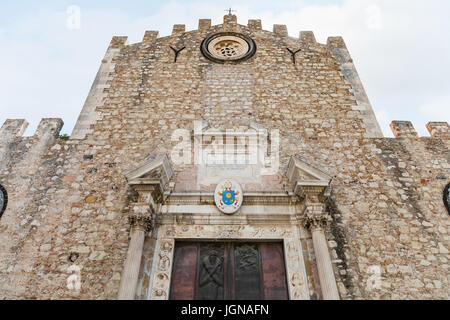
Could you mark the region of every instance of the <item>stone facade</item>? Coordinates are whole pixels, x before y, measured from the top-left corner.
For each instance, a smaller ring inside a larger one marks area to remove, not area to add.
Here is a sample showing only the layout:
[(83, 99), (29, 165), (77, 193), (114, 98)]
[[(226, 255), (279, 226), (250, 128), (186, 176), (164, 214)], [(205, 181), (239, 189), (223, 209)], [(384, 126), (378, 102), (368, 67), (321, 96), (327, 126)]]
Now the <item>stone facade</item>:
[[(146, 31), (142, 42), (128, 45), (125, 37), (113, 37), (70, 140), (59, 139), (60, 119), (43, 119), (34, 136), (21, 137), (27, 125), (25, 120), (7, 120), (0, 130), (0, 183), (8, 192), (8, 205), (0, 220), (0, 299), (117, 299), (122, 278), (135, 280), (135, 299), (167, 298), (175, 239), (268, 239), (284, 241), (290, 299), (449, 299), (449, 215), (442, 200), (443, 190), (450, 180), (450, 128), (446, 122), (430, 122), (427, 127), (432, 137), (419, 138), (410, 122), (394, 121), (391, 126), (396, 138), (384, 138), (342, 37), (330, 37), (326, 44), (317, 43), (312, 32), (301, 32), (299, 38), (288, 37), (285, 25), (275, 25), (272, 32), (262, 30), (260, 20), (250, 20), (247, 26), (237, 24), (236, 15), (225, 15), (223, 24), (212, 26), (210, 20), (200, 19), (198, 30), (185, 31), (184, 25), (175, 25), (171, 36), (159, 38), (156, 31)], [(268, 163), (249, 165), (215, 164), (212, 169), (194, 162), (199, 147), (236, 145), (236, 140), (247, 138), (249, 132), (264, 132), (256, 140), (256, 147), (277, 163), (275, 172), (264, 171)], [(235, 32), (250, 36), (256, 43), (256, 53), (248, 60), (221, 64), (206, 59), (199, 50), (203, 39), (216, 32)], [(245, 197), (240, 213), (231, 216), (222, 215), (214, 205), (213, 193), (219, 177), (236, 179), (241, 183)], [(141, 234), (143, 245), (139, 273), (131, 274), (129, 245), (137, 220), (147, 223)], [(332, 271), (322, 267), (323, 249), (314, 233), (319, 229), (325, 234)], [(181, 140), (190, 148), (183, 152), (189, 161), (181, 163), (174, 159)], [(231, 143), (213, 139), (225, 130), (233, 130)], [(330, 292), (334, 280), (337, 290), (333, 297)]]

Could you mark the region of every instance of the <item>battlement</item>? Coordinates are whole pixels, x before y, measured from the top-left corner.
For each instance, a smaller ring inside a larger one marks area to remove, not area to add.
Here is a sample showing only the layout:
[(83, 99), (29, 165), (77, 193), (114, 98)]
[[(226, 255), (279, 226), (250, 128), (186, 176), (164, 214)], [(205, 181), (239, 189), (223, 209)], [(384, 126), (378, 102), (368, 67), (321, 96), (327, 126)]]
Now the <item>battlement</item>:
[(119, 49), (122, 47), (127, 45), (128, 43), (128, 36), (113, 36), (109, 46), (109, 49)]
[[(183, 33), (196, 31), (206, 33), (212, 28), (211, 19), (198, 19), (198, 26), (197, 30), (186, 31), (186, 27), (185, 24), (174, 24), (172, 30), (170, 37), (176, 37), (182, 35)], [(331, 50), (336, 48), (343, 49), (347, 49), (342, 37), (329, 37), (326, 44), (320, 44)], [(300, 31), (298, 39), (301, 43), (312, 45), (318, 44), (312, 31)], [(119, 49), (127, 45), (128, 45), (128, 36), (114, 36), (111, 41), (109, 47), (111, 49)], [(145, 32), (141, 43), (146, 44), (151, 44), (160, 38), (158, 31), (149, 30)], [(249, 19), (247, 25), (242, 27), (246, 27), (253, 32), (263, 31), (270, 32), (267, 30), (262, 30), (262, 23), (260, 19)], [(281, 37), (289, 37), (287, 26), (283, 24), (274, 24), (271, 32)], [(228, 14), (223, 17), (223, 26), (233, 28), (237, 25), (237, 16), (232, 14)]]
[(419, 136), (418, 135), (414, 127), (410, 121), (393, 121), (390, 125), (391, 129), (393, 133), (396, 138), (416, 138)]
[(326, 46), (331, 50), (338, 49), (343, 49), (347, 50), (346, 44), (345, 43), (342, 37), (338, 36), (336, 37), (328, 37)]
[(274, 24), (273, 27), (273, 33), (274, 33), (280, 36), (287, 37), (288, 35), (287, 26), (285, 25), (278, 24)]
[[(396, 138), (417, 138), (419, 137), (413, 125), (410, 121), (393, 121), (390, 125), (391, 129), (393, 133)], [(426, 126), (430, 133), (431, 137), (445, 139), (450, 139), (450, 128), (447, 122), (429, 122)]]
[[(22, 137), (25, 131), (28, 126), (28, 122), (23, 119), (7, 119), (4, 123), (0, 129), (0, 139), (8, 137)], [(36, 131), (33, 137), (51, 136), (55, 137), (59, 136), (60, 131), (62, 128), (64, 123), (63, 123), (62, 119), (56, 118), (43, 118), (40, 122)]]
[(309, 44), (311, 45), (316, 44), (316, 39), (314, 34), (313, 31), (301, 31), (299, 35), (300, 41), (304, 43)]
[(28, 125), (27, 121), (23, 119), (7, 119), (0, 129), (0, 173), (3, 170), (13, 167), (22, 162), (26, 171), (26, 175), (32, 176), (38, 170), (42, 155), (49, 151), (49, 150), (58, 140), (60, 131), (64, 122), (60, 119), (47, 118), (41, 120), (33, 136), (23, 136), (25, 130)]
[(211, 19), (199, 19), (198, 28), (199, 31), (204, 32), (202, 31), (207, 31), (211, 26)]
[(172, 36), (176, 36), (181, 34), (185, 32), (185, 25), (183, 24), (176, 24), (173, 26), (172, 35)]
[(445, 139), (450, 139), (450, 127), (448, 123), (446, 122), (429, 122), (426, 126), (431, 136), (433, 137)]
[(22, 119), (7, 119), (4, 123), (0, 129), (0, 140), (2, 137), (11, 136), (15, 136), (19, 137), (23, 135), (29, 124), (26, 120)]

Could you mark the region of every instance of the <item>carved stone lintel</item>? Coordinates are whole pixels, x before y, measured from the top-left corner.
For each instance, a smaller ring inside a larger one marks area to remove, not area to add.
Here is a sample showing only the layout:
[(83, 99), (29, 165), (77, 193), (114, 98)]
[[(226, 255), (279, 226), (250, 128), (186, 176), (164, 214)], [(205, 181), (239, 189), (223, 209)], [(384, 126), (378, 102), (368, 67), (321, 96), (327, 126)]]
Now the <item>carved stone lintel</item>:
[(142, 230), (147, 233), (151, 231), (153, 226), (152, 224), (152, 220), (150, 216), (147, 216), (135, 214), (130, 216), (129, 217), (129, 222), (132, 228)]
[(297, 193), (300, 199), (302, 199), (310, 203), (320, 202), (324, 204), (329, 197), (330, 195), (330, 189), (329, 187), (319, 186), (302, 186), (298, 188), (297, 189)]

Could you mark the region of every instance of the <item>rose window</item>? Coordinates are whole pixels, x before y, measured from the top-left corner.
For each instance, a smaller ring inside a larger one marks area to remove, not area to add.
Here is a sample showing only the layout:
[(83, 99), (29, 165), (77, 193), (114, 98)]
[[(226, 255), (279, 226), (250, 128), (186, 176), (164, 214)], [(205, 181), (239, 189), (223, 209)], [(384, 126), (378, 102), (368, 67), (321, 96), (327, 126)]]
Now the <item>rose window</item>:
[(247, 36), (237, 33), (228, 32), (224, 33), (219, 33), (211, 36), (204, 40), (201, 47), (202, 52), (206, 58), (216, 62), (226, 63), (227, 61), (234, 62), (242, 61), (253, 56), (256, 50), (256, 46), (253, 40)]

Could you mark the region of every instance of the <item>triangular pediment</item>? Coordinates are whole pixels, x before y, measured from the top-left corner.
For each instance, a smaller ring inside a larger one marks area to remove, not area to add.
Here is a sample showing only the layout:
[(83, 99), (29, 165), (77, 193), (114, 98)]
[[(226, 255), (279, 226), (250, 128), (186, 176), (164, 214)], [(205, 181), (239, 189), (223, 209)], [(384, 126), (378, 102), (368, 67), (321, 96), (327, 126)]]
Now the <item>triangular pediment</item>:
[(130, 184), (151, 183), (151, 181), (160, 182), (163, 186), (170, 180), (173, 174), (173, 170), (168, 158), (167, 154), (163, 154), (150, 159), (136, 168), (126, 173), (125, 175), (127, 179)]
[(314, 166), (301, 159), (295, 157), (291, 157), (288, 167), (287, 173), (287, 177), (294, 187), (295, 189), (301, 186), (311, 186), (326, 187), (330, 184), (332, 177), (328, 174)]

